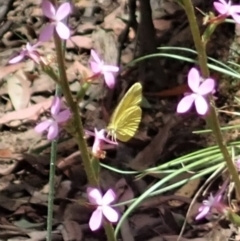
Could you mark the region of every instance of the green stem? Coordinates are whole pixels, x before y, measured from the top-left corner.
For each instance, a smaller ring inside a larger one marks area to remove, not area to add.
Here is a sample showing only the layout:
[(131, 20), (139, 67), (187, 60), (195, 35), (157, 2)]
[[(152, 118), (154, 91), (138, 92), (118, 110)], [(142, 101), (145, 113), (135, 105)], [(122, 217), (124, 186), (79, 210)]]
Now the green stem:
[(50, 162), (49, 181), (49, 186), (48, 203), (48, 207), (47, 226), (47, 235), (46, 239), (47, 241), (51, 241), (52, 239), (52, 229), (53, 211), (54, 192), (55, 182), (55, 164), (56, 160), (57, 144), (57, 140), (53, 140), (51, 144), (51, 158)]
[(111, 223), (104, 221), (104, 228), (107, 238), (108, 241), (115, 241), (116, 239), (114, 234), (114, 230), (111, 224)]
[[(54, 37), (56, 52), (60, 78), (61, 87), (64, 95), (73, 115), (74, 125), (76, 131), (75, 136), (78, 146), (79, 150), (81, 151), (82, 159), (85, 171), (90, 185), (94, 187), (99, 187), (99, 185), (97, 177), (96, 177), (94, 168), (92, 165), (88, 151), (86, 142), (84, 138), (84, 131), (81, 118), (79, 114), (79, 110), (78, 103), (74, 101), (69, 87), (68, 80), (66, 75), (64, 59), (64, 54), (62, 50), (61, 39), (57, 36), (56, 32)], [(112, 227), (111, 223), (106, 223), (104, 226), (108, 241), (112, 241), (116, 240), (114, 235), (114, 231)]]
[(79, 149), (81, 152), (84, 168), (86, 172), (89, 183), (91, 186), (98, 187), (98, 183), (96, 177), (95, 177), (93, 168), (90, 161), (90, 158), (87, 147), (84, 137), (84, 131), (81, 119), (79, 113), (79, 108), (77, 102), (74, 101), (71, 93), (66, 73), (65, 68), (64, 55), (62, 49), (61, 39), (55, 34), (54, 38), (56, 50), (58, 66), (59, 70), (60, 79), (62, 90), (73, 115), (74, 125), (76, 131), (75, 136)]
[[(235, 168), (234, 164), (231, 157), (228, 152), (227, 147), (224, 140), (223, 139), (218, 119), (216, 111), (214, 105), (214, 101), (212, 95), (209, 95), (209, 100), (211, 104), (210, 107), (210, 113), (208, 117), (207, 115), (207, 123), (210, 124), (216, 139), (218, 145), (226, 162), (229, 171), (236, 186), (237, 193), (240, 195), (240, 182), (237, 171)], [(201, 70), (202, 76), (205, 78), (209, 77), (209, 70), (207, 64), (207, 57), (206, 52), (205, 45), (202, 40), (201, 37), (193, 6), (191, 0), (181, 0), (184, 4), (186, 14), (188, 18), (189, 23), (195, 46), (196, 49), (198, 53), (198, 59)]]

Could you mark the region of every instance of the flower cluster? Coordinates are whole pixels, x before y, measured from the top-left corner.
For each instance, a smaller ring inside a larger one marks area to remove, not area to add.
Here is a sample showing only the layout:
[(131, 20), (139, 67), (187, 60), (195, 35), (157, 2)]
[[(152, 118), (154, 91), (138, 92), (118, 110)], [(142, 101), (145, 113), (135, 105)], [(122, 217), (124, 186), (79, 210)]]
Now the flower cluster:
[(45, 16), (50, 19), (50, 23), (49, 23), (41, 30), (37, 43), (31, 46), (31, 44), (27, 43), (25, 48), (21, 51), (19, 55), (13, 58), (8, 63), (12, 64), (16, 63), (20, 61), (25, 57), (29, 57), (30, 58), (38, 64), (39, 64), (40, 60), (40, 55), (37, 51), (37, 47), (43, 43), (43, 42), (48, 41), (53, 35), (55, 29), (60, 38), (65, 40), (69, 38), (70, 36), (70, 30), (66, 24), (62, 22), (71, 12), (71, 6), (68, 2), (61, 4), (57, 10), (51, 2), (47, 0), (43, 0), (42, 3), (42, 11)]

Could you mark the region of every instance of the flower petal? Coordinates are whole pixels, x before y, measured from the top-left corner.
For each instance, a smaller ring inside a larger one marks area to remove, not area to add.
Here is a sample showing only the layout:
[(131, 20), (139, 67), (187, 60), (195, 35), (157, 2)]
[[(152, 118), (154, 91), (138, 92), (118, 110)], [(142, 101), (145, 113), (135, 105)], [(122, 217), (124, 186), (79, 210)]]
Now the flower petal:
[(213, 79), (209, 78), (208, 78), (203, 82), (201, 83), (198, 90), (198, 94), (203, 95), (205, 95), (212, 92), (214, 89), (215, 85), (215, 81)]
[(222, 199), (222, 195), (218, 195), (216, 196), (215, 197), (214, 202), (213, 206), (214, 206), (218, 205), (221, 199)]
[(102, 199), (102, 203), (103, 205), (107, 205), (114, 201), (116, 197), (116, 196), (113, 190), (111, 189), (109, 189), (105, 194)]
[(197, 93), (198, 91), (198, 90), (200, 83), (200, 76), (199, 71), (195, 68), (191, 68), (191, 69), (188, 74), (188, 84), (192, 91)]
[(177, 113), (184, 113), (188, 111), (191, 107), (195, 99), (195, 95), (193, 94), (189, 94), (191, 95), (188, 95), (182, 98), (180, 102), (178, 104), (177, 109)]
[(55, 8), (51, 2), (47, 0), (43, 0), (42, 2), (42, 6), (41, 4), (42, 8), (43, 14), (50, 19), (53, 19), (54, 18), (56, 13), (56, 9)]
[(37, 133), (41, 133), (48, 129), (51, 124), (53, 123), (53, 120), (49, 119), (47, 120), (46, 120), (38, 124), (34, 129)]
[(68, 109), (62, 111), (54, 117), (57, 122), (60, 123), (64, 122), (68, 120), (71, 114), (70, 110)]
[(30, 58), (35, 62), (38, 64), (40, 60), (40, 56), (37, 51), (33, 51), (33, 52), (28, 53), (29, 58)]
[(56, 13), (56, 20), (60, 21), (61, 20), (62, 20), (70, 14), (71, 10), (71, 6), (68, 2), (64, 2), (66, 3), (61, 4), (58, 9)]
[(197, 96), (197, 98), (195, 100), (195, 105), (197, 113), (201, 115), (205, 115), (207, 113), (208, 109), (208, 104), (206, 100), (203, 96)]
[(93, 61), (90, 61), (90, 67), (92, 71), (94, 74), (99, 73), (103, 72), (102, 71), (102, 65), (99, 64)]
[(234, 19), (236, 23), (240, 24), (240, 15), (235, 13), (231, 14), (232, 18)]
[(118, 72), (119, 71), (119, 67), (117, 66), (108, 65), (104, 65), (103, 68), (103, 72), (106, 72), (104, 71), (109, 72)]
[(240, 5), (232, 5), (230, 8), (230, 14), (236, 13), (240, 13)]
[(53, 35), (54, 30), (55, 26), (54, 24), (46, 24), (48, 25), (44, 26), (39, 35), (39, 41), (44, 42), (49, 41), (50, 39)]
[(58, 123), (54, 121), (53, 122), (50, 126), (48, 132), (47, 138), (48, 140), (52, 140), (56, 138), (58, 134), (59, 130)]
[(56, 31), (61, 39), (69, 39), (70, 35), (70, 30), (64, 23), (60, 22), (58, 22), (56, 26)]
[(229, 8), (229, 7), (224, 4), (218, 2), (214, 2), (213, 4), (215, 9), (221, 14), (223, 15), (228, 14)]
[(110, 72), (105, 72), (103, 73), (106, 85), (111, 89), (114, 88), (115, 84), (115, 76)]
[(101, 209), (96, 209), (92, 214), (92, 215), (89, 222), (89, 226), (92, 231), (94, 231), (98, 229), (99, 229), (100, 225), (101, 225), (103, 216), (102, 211)]
[(96, 204), (100, 205), (102, 201), (102, 195), (98, 189), (89, 187), (87, 189), (88, 200), (89, 198), (90, 203), (95, 204)]
[(206, 206), (202, 206), (199, 208), (199, 212), (200, 212), (196, 217), (195, 219), (198, 220), (206, 216), (210, 210), (210, 207)]
[(100, 59), (95, 50), (91, 49), (91, 53), (90, 51), (91, 56), (95, 62), (99, 64), (100, 63), (102, 63), (101, 59)]
[(14, 64), (20, 62), (25, 56), (24, 52), (21, 52), (20, 54), (8, 61), (10, 62), (7, 63)]
[(55, 96), (52, 103), (51, 108), (51, 112), (52, 116), (54, 116), (58, 115), (59, 112), (61, 107), (61, 99), (57, 96)]
[(119, 218), (119, 216), (118, 212), (111, 207), (107, 206), (103, 206), (103, 207), (102, 211), (105, 217), (111, 222), (117, 222)]
[(33, 45), (32, 47), (28, 41), (26, 45), (26, 49), (29, 53), (30, 52), (34, 50)]

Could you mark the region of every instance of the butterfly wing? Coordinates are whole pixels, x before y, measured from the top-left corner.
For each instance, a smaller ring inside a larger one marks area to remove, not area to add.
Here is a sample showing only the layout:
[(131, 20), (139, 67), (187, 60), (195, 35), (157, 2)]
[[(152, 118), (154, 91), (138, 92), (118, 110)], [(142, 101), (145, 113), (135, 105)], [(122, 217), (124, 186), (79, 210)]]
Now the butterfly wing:
[(134, 106), (130, 108), (124, 114), (124, 115), (120, 120), (117, 126), (116, 131), (116, 138), (123, 142), (126, 142), (132, 138), (135, 134), (137, 130), (141, 120), (142, 111), (140, 107), (138, 106)]
[(139, 83), (135, 83), (127, 92), (122, 99), (115, 110), (114, 111), (113, 115), (111, 117), (110, 123), (113, 123), (120, 117), (118, 116), (123, 114), (126, 109), (131, 107), (132, 106), (139, 106), (142, 100), (142, 85)]
[(141, 103), (142, 97), (142, 87), (140, 83), (135, 83), (128, 91), (120, 102), (112, 115), (110, 123), (107, 128), (110, 133), (116, 136), (116, 138), (120, 140), (121, 141), (125, 142), (132, 138), (135, 134), (138, 128), (139, 124), (141, 120), (142, 111), (139, 105)]

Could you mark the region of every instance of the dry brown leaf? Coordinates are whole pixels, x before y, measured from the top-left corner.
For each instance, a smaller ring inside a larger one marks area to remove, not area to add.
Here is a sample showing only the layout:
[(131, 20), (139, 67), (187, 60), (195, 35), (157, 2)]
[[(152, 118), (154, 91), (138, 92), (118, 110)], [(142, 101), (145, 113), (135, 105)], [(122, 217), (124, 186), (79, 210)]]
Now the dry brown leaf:
[[(124, 178), (121, 178), (115, 185), (116, 192), (118, 199), (117, 197), (119, 203), (124, 202), (130, 200), (134, 198), (134, 194), (130, 186), (129, 186)], [(124, 208), (123, 206), (122, 208)], [(122, 209), (121, 211), (123, 211)]]
[(56, 85), (54, 81), (49, 76), (45, 74), (41, 74), (40, 76), (33, 81), (32, 90), (33, 93), (41, 92), (46, 91), (51, 92), (55, 89)]
[(5, 66), (1, 66), (0, 69), (0, 84), (2, 80), (2, 79), (9, 74), (15, 72), (15, 71), (24, 67), (24, 63), (19, 63), (17, 64)]
[(68, 41), (67, 39), (66, 48), (74, 48), (76, 46), (80, 48), (89, 49), (93, 48), (92, 47), (92, 40), (91, 38), (86, 36), (82, 36), (76, 35), (77, 36), (72, 36)]
[(77, 75), (80, 74), (80, 76), (84, 74), (85, 77), (87, 78), (93, 75), (92, 71), (88, 68), (82, 64), (78, 61), (76, 61), (67, 69), (66, 73), (67, 72), (68, 79), (70, 82), (74, 80), (75, 78), (76, 80)]
[(156, 216), (157, 217), (151, 217), (151, 215), (149, 214), (135, 214), (129, 219), (132, 224), (133, 224), (134, 230), (136, 232), (138, 232), (143, 228), (147, 226), (150, 227), (160, 223), (161, 221), (161, 219), (160, 218)]
[[(11, 159), (16, 159), (18, 160), (22, 158), (22, 155), (17, 153), (14, 153), (11, 149), (7, 148), (3, 148), (1, 149), (0, 150), (0, 159), (9, 159), (13, 160)], [(1, 148), (1, 145), (0, 147)]]
[[(0, 240), (9, 240), (10, 238), (13, 239), (11, 238), (19, 236), (23, 237), (21, 236), (26, 236), (26, 232), (24, 231), (20, 228), (13, 225), (7, 224), (0, 224)], [(23, 240), (19, 238), (18, 240)]]
[[(139, 152), (137, 156), (132, 160), (131, 161), (128, 166), (134, 170), (136, 170), (140, 171), (144, 170), (150, 166), (154, 165), (155, 163), (158, 159), (160, 154), (161, 154), (166, 142), (167, 141), (171, 131), (172, 127), (176, 125), (177, 121), (172, 115), (167, 123), (152, 140), (149, 145), (144, 148), (141, 152)], [(149, 175), (153, 175), (157, 177), (158, 177), (158, 174), (150, 174), (149, 172)]]
[(133, 236), (133, 233), (130, 227), (129, 223), (127, 219), (125, 219), (121, 226), (120, 232), (121, 230), (121, 236), (123, 241), (133, 241), (135, 240)]
[(49, 109), (52, 103), (52, 98), (50, 98), (45, 101), (41, 103), (33, 105), (24, 109), (11, 112), (6, 114), (0, 118), (0, 124), (4, 124), (14, 120), (20, 120), (29, 119), (36, 120), (40, 114)]
[(72, 241), (70, 240), (81, 241), (83, 238), (83, 233), (81, 227), (77, 222), (68, 220), (70, 221), (67, 221), (63, 222), (63, 226), (61, 230), (61, 231), (63, 238), (64, 241)]
[(121, 19), (117, 18), (117, 20), (116, 18), (112, 24), (112, 28), (116, 36), (119, 36), (125, 28), (126, 27), (126, 23), (124, 23)]
[(16, 167), (18, 163), (18, 162), (13, 160), (9, 161), (0, 160), (0, 175), (9, 175)]
[(122, 7), (120, 6), (117, 8), (104, 18), (104, 22), (103, 27), (106, 29), (112, 29), (114, 21), (115, 21), (116, 17), (120, 15), (122, 12)]
[(28, 232), (28, 234), (30, 238), (25, 240), (26, 241), (41, 241), (46, 240), (47, 232), (48, 231), (32, 231)]
[[(200, 178), (195, 178), (197, 179), (190, 180), (175, 192), (174, 191), (174, 195), (190, 198), (192, 197), (198, 188), (201, 180)], [(171, 200), (173, 201), (169, 201), (169, 205), (173, 207), (178, 207), (184, 204), (185, 203), (177, 200)]]
[(27, 107), (29, 103), (31, 95), (30, 84), (30, 83), (27, 79), (25, 74), (21, 68), (20, 70), (19, 70), (8, 78), (7, 79), (7, 86), (8, 94), (10, 98), (15, 110), (21, 110)]
[(160, 193), (160, 195), (152, 197), (150, 197), (142, 202), (140, 205), (141, 209), (143, 209), (143, 210), (153, 206), (155, 207), (163, 205), (161, 204), (167, 202), (171, 200), (178, 200), (184, 202), (188, 204), (189, 204), (193, 201), (189, 198), (180, 196), (172, 195), (162, 196)]
[(11, 211), (16, 211), (16, 209), (17, 209), (22, 205), (28, 203), (29, 199), (29, 197), (19, 198), (14, 198), (16, 199), (10, 198), (9, 198), (5, 196), (2, 194), (1, 193), (0, 203), (0, 207), (4, 208), (5, 209)]
[(168, 20), (160, 19), (154, 19), (153, 22), (156, 32), (156, 33), (158, 37), (162, 37), (163, 34), (171, 28), (172, 21)]

